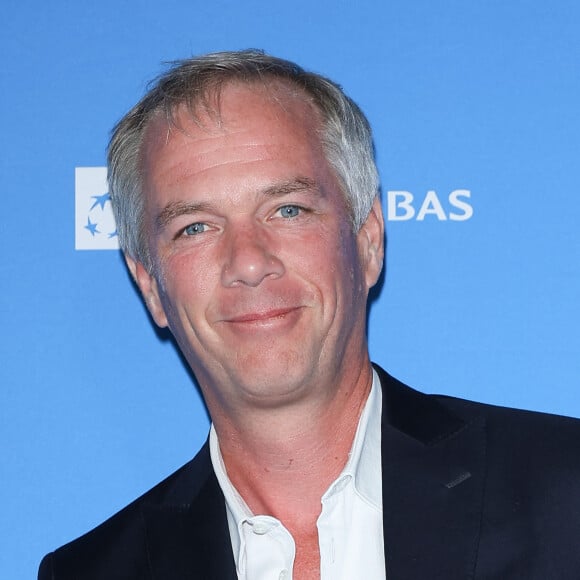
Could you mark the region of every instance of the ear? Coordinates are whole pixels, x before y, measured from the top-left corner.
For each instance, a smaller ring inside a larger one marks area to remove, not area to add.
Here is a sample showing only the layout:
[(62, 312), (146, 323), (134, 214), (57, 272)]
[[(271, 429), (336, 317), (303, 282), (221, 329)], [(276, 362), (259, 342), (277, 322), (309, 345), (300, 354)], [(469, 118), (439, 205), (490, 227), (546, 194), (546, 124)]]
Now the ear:
[(362, 268), (365, 274), (366, 285), (369, 289), (376, 284), (382, 270), (384, 257), (384, 221), (381, 204), (378, 195), (374, 201), (370, 212), (366, 220), (359, 230), (357, 239)]
[(130, 272), (141, 292), (146, 305), (151, 315), (158, 326), (163, 328), (168, 326), (168, 322), (165, 313), (160, 296), (157, 279), (144, 267), (142, 263), (125, 254), (125, 259)]

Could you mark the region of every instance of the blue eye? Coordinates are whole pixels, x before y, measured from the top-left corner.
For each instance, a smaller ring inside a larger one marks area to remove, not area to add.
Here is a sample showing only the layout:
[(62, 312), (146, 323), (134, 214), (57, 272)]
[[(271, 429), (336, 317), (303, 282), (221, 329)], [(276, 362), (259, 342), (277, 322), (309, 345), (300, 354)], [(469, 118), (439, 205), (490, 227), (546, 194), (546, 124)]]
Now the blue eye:
[(299, 206), (293, 205), (288, 205), (281, 207), (280, 210), (279, 209), (281, 216), (285, 218), (290, 218), (297, 217), (299, 214), (301, 209)]
[(199, 222), (190, 225), (186, 227), (183, 231), (183, 233), (187, 236), (193, 236), (204, 232), (206, 228), (206, 224)]

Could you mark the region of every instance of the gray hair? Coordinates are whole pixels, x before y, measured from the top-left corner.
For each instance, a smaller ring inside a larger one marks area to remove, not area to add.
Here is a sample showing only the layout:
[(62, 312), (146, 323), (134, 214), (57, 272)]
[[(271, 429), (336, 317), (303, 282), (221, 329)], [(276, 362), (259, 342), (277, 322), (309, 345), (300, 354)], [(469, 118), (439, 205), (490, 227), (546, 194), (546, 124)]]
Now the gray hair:
[(177, 107), (186, 104), (193, 116), (200, 106), (208, 109), (211, 95), (219, 97), (220, 87), (229, 82), (251, 83), (278, 80), (291, 88), (296, 88), (315, 106), (321, 117), (320, 137), (325, 155), (343, 190), (350, 210), (353, 229), (358, 231), (368, 216), (379, 187), (370, 125), (357, 104), (344, 93), (339, 85), (322, 76), (306, 71), (292, 62), (267, 55), (257, 50), (215, 53), (175, 62), (170, 69), (156, 80), (148, 92), (119, 122), (113, 130), (108, 150), (108, 178), (120, 245), (123, 251), (140, 262), (151, 272), (152, 266), (143, 224), (144, 214), (144, 197), (142, 191), (142, 174), (141, 151), (145, 132), (151, 120), (161, 113), (172, 123)]

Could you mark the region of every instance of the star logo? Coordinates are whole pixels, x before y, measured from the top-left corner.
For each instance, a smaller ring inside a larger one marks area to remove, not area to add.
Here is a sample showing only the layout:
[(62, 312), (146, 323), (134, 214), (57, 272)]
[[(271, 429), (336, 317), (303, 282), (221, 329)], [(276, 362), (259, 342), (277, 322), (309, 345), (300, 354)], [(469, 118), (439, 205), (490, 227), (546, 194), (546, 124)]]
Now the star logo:
[(111, 249), (115, 250), (119, 249), (117, 230), (114, 220), (111, 204), (111, 198), (107, 181), (107, 172), (105, 167), (76, 167), (75, 172), (75, 249), (80, 250), (102, 250)]
[(87, 230), (88, 230), (93, 237), (96, 235), (94, 234), (98, 234), (102, 233), (97, 229), (97, 224), (91, 222), (90, 217), (87, 218), (87, 224), (83, 227)]
[(107, 193), (100, 195), (91, 196), (92, 199), (95, 199), (95, 201), (91, 207), (90, 209), (91, 211), (98, 205), (103, 211), (107, 201), (110, 201), (110, 195), (107, 191)]

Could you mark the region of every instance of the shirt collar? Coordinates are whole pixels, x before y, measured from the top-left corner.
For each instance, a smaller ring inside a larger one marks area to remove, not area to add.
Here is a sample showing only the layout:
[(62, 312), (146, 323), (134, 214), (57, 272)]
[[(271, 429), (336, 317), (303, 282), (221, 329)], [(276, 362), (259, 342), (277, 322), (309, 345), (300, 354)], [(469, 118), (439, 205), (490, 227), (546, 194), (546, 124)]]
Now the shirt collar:
[(347, 482), (352, 479), (356, 492), (367, 501), (376, 507), (382, 508), (381, 446), (381, 421), (382, 395), (379, 377), (373, 368), (373, 378), (371, 390), (360, 417), (359, 422), (347, 462), (338, 477), (329, 487), (322, 499), (329, 497), (343, 489)]

